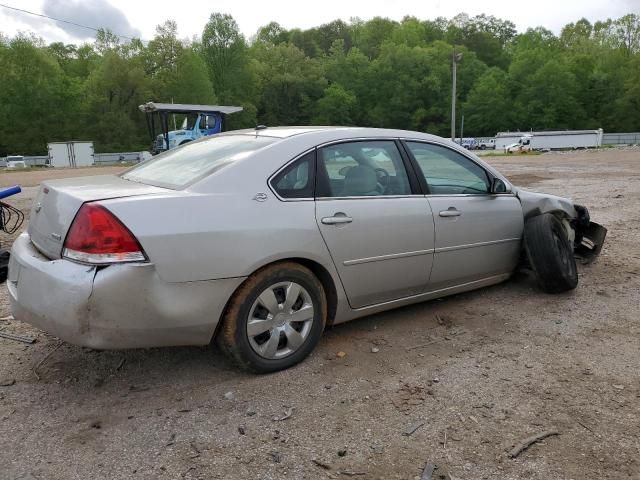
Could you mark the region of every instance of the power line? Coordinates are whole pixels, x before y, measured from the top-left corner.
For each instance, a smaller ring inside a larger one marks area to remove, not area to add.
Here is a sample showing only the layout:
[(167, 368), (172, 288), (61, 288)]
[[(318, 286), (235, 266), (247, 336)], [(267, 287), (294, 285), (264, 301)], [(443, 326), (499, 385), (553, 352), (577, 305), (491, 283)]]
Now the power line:
[[(39, 17), (45, 18), (59, 22), (65, 23), (71, 25), (91, 30), (98, 32), (105, 29), (97, 28), (57, 18), (42, 14), (37, 13), (22, 9), (3, 4), (0, 4), (0, 7), (28, 14)], [(134, 40), (134, 37), (123, 35), (118, 34), (111, 32), (118, 37), (124, 38), (130, 40)]]

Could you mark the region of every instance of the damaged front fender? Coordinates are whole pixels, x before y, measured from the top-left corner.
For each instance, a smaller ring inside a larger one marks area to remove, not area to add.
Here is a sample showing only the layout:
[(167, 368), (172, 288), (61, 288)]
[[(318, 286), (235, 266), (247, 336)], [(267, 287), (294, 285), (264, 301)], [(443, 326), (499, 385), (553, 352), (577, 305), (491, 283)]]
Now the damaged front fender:
[(588, 262), (592, 261), (601, 252), (607, 232), (606, 228), (601, 225), (591, 221), (589, 213), (586, 207), (574, 204), (572, 200), (558, 196), (529, 191), (519, 188), (513, 189), (521, 203), (525, 220), (546, 213), (559, 214), (568, 220), (575, 233), (574, 244), (574, 253)]

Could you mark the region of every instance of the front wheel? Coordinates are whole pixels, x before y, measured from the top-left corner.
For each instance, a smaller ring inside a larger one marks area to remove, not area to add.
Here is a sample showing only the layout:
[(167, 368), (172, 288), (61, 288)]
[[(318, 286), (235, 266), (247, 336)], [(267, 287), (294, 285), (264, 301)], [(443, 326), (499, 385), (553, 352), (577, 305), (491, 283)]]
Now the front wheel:
[(248, 278), (233, 295), (222, 319), (223, 323), (217, 339), (221, 347), (233, 361), (243, 368), (259, 373), (273, 372), (291, 367), (305, 358), (317, 345), (323, 332), (326, 320), (326, 299), (322, 285), (310, 270), (298, 264), (290, 262), (284, 262), (263, 268)]
[(561, 221), (552, 214), (543, 214), (530, 219), (525, 223), (524, 238), (525, 248), (529, 262), (535, 273), (540, 286), (546, 293), (559, 293), (576, 288), (578, 281), (577, 267), (573, 253), (573, 248)]

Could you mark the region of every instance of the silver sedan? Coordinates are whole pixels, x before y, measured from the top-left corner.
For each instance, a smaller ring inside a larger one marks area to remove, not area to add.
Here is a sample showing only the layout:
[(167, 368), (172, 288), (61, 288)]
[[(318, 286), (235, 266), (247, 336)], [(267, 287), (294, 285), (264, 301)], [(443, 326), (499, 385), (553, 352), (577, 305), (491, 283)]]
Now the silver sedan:
[(487, 286), (507, 279), (524, 259), (545, 291), (560, 292), (577, 287), (576, 253), (591, 257), (599, 252), (607, 230), (590, 221), (587, 210), (563, 198), (517, 190), (504, 176), (469, 152), (447, 140), (418, 132), (362, 128), (290, 127), (229, 132), (197, 141), (154, 157), (120, 175), (53, 180), (42, 184), (32, 209), (28, 230), (13, 243), (8, 285), (14, 316), (72, 343), (100, 349), (209, 344), (214, 338), (236, 363), (253, 371), (268, 372), (288, 367), (304, 359), (317, 344), (326, 325), (335, 324), (380, 311)]

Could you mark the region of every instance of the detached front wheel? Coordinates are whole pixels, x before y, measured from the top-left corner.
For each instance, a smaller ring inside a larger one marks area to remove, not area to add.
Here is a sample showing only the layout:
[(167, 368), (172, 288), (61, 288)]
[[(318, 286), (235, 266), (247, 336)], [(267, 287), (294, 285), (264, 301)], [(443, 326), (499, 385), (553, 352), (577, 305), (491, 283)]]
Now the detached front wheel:
[(547, 293), (561, 293), (576, 288), (578, 281), (577, 269), (572, 246), (562, 222), (552, 214), (544, 214), (531, 218), (526, 222), (524, 232), (524, 244), (528, 259), (536, 275), (540, 287)]
[(290, 261), (269, 266), (255, 273), (245, 281), (231, 299), (224, 315), (222, 328), (218, 335), (218, 342), (231, 359), (241, 367), (259, 373), (273, 372), (291, 367), (305, 358), (317, 346), (325, 326), (327, 306), (324, 291), (322, 285), (309, 269)]

